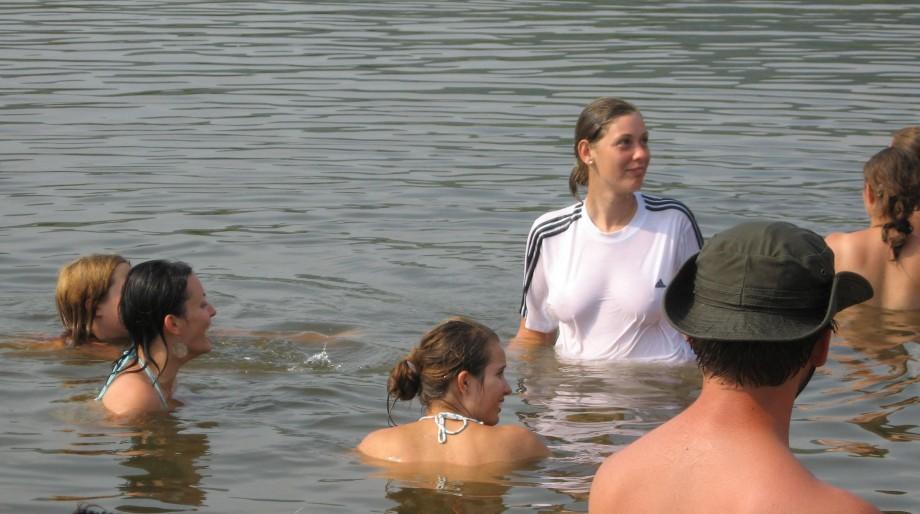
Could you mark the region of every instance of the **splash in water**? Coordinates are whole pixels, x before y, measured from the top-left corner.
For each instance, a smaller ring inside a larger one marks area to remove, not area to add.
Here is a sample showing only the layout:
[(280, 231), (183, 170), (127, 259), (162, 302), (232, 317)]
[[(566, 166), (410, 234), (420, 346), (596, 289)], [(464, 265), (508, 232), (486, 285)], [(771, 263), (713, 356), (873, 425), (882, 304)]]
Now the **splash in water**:
[(337, 369), (342, 365), (336, 364), (331, 360), (324, 343), (323, 349), (319, 352), (312, 355), (305, 360), (304, 364), (309, 368), (317, 370), (328, 370)]

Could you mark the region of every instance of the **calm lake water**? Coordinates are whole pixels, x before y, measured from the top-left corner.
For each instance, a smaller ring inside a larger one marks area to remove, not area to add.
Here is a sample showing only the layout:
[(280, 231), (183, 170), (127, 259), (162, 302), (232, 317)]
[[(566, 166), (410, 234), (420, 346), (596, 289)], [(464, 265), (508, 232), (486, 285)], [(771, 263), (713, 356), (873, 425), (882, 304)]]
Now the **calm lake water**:
[[(390, 476), (363, 464), (351, 450), (368, 431), (386, 425), (385, 381), (389, 368), (436, 322), (455, 313), (475, 317), (509, 338), (516, 328), (526, 231), (537, 214), (566, 205), (573, 125), (583, 105), (597, 96), (621, 96), (639, 105), (651, 130), (653, 158), (645, 191), (679, 198), (694, 210), (707, 237), (744, 219), (787, 219), (821, 232), (859, 229), (866, 223), (860, 195), (862, 165), (900, 127), (920, 122), (920, 14), (911, 2), (580, 2), (576, 1), (362, 2), (115, 0), (104, 2), (13, 0), (0, 3), (0, 385), (4, 393), (0, 421), (0, 510), (7, 512), (69, 512), (82, 501), (120, 512), (399, 512), (584, 512), (592, 474), (603, 458), (677, 413), (694, 399), (700, 383), (694, 368), (563, 363), (549, 351), (513, 361), (510, 372), (515, 394), (506, 401), (502, 422), (525, 424), (546, 437), (554, 456), (535, 467), (487, 481), (451, 476)], [(133, 425), (110, 424), (89, 400), (103, 382), (109, 363), (68, 353), (35, 352), (20, 344), (58, 333), (52, 295), (58, 268), (81, 254), (119, 252), (136, 263), (153, 258), (183, 259), (195, 267), (217, 309), (215, 351), (185, 368), (179, 394), (188, 404), (169, 416)], [(816, 476), (862, 495), (889, 513), (920, 513), (919, 316), (856, 309), (843, 315), (829, 364), (818, 373), (793, 414), (791, 444)], [(411, 420), (418, 406), (400, 407), (398, 419)], [(301, 332), (341, 336), (304, 341)]]

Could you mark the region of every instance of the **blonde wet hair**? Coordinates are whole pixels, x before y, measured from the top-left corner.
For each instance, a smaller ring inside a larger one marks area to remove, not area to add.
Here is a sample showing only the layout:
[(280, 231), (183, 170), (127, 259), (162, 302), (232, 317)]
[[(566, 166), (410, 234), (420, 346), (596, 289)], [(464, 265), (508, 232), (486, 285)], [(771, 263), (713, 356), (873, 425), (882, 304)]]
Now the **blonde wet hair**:
[(58, 275), (55, 297), (58, 313), (65, 329), (64, 338), (68, 345), (78, 346), (93, 340), (92, 325), (96, 309), (110, 288), (115, 269), (121, 264), (129, 264), (127, 260), (119, 255), (111, 254), (95, 254), (79, 258), (61, 268)]

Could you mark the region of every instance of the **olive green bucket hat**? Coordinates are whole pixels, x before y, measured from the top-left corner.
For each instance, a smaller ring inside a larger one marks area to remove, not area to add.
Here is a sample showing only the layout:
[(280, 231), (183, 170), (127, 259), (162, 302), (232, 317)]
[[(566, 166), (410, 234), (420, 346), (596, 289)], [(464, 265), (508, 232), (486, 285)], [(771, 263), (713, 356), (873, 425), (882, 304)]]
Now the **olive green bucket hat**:
[(712, 237), (697, 254), (684, 263), (665, 292), (664, 307), (666, 318), (681, 333), (699, 339), (730, 341), (790, 341), (808, 337), (828, 325), (838, 311), (873, 297), (872, 287), (862, 276), (851, 272), (834, 273), (834, 254), (818, 234), (786, 222), (746, 222), (724, 231)]

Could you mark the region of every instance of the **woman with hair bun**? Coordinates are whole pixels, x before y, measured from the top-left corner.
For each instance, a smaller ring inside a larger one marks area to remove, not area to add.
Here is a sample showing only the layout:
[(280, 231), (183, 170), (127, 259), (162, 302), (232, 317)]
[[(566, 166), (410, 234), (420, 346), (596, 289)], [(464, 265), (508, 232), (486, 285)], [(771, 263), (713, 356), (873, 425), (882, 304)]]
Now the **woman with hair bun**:
[(917, 211), (920, 206), (920, 160), (915, 156), (897, 147), (889, 147), (877, 153), (864, 166), (863, 202), (870, 221), (868, 228), (852, 233), (832, 233), (825, 240), (835, 253), (835, 270), (856, 272), (869, 280), (875, 292), (873, 298), (865, 303), (892, 310), (909, 310), (920, 309), (920, 242), (915, 231), (919, 229)]
[(131, 415), (171, 410), (178, 371), (183, 365), (197, 356), (211, 351), (211, 344), (206, 334), (216, 311), (208, 302), (202, 284), (187, 264), (176, 261), (154, 260), (136, 265), (127, 276), (121, 298), (120, 314), (131, 339), (131, 345), (115, 363), (109, 376), (97, 398), (109, 412), (118, 415)]
[(540, 438), (523, 427), (515, 425), (497, 426), (503, 398), (512, 392), (504, 376), (506, 364), (505, 354), (495, 333), (487, 327), (466, 318), (451, 318), (441, 323), (424, 335), (419, 345), (392, 369), (387, 385), (388, 395), (387, 411), (390, 424), (394, 424), (390, 415), (391, 403), (418, 398), (425, 410), (425, 415), (415, 422), (378, 430), (366, 436), (357, 449), (367, 456), (381, 460), (402, 463), (452, 464), (462, 466), (470, 466), (527, 461), (547, 456), (549, 451)]

